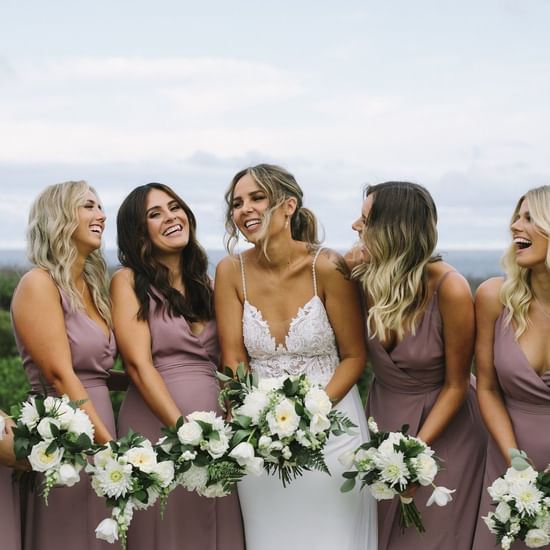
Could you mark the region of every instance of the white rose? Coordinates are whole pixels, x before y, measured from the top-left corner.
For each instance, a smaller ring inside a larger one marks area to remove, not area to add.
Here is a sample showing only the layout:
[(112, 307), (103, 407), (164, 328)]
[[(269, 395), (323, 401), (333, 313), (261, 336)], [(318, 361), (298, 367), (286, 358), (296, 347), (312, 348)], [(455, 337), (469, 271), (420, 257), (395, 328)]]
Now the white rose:
[(198, 445), (202, 439), (203, 435), (202, 429), (198, 423), (191, 421), (185, 423), (181, 426), (177, 432), (178, 437), (179, 441), (183, 444), (190, 445)]
[(21, 411), (21, 422), (26, 426), (31, 429), (35, 427), (39, 421), (40, 417), (36, 408), (34, 397), (32, 399), (24, 403), (23, 403)]
[(509, 484), (504, 479), (499, 477), (489, 486), (487, 490), (493, 500), (498, 501), (504, 497), (508, 493), (509, 489)]
[(189, 421), (194, 420), (199, 420), (206, 423), (210, 424), (216, 429), (221, 429), (223, 425), (223, 420), (219, 417), (212, 411), (195, 411), (190, 414), (186, 417)]
[(411, 461), (413, 466), (416, 471), (418, 482), (423, 486), (431, 485), (438, 471), (438, 467), (436, 461), (432, 457), (423, 453)]
[(0, 440), (3, 439), (4, 436), (6, 432), (6, 424), (5, 417), (0, 414)]
[(84, 410), (80, 409), (76, 409), (68, 424), (68, 430), (77, 434), (86, 434), (90, 439), (93, 443), (94, 437), (94, 427), (88, 415)]
[(304, 402), (306, 408), (313, 416), (318, 414), (324, 416), (328, 415), (332, 408), (332, 404), (326, 392), (320, 388), (314, 387), (308, 391), (305, 397)]
[(272, 442), (272, 438), (268, 436), (262, 435), (259, 439), (258, 443), (258, 447), (261, 449), (268, 449), (270, 446)]
[(508, 504), (504, 502), (500, 502), (497, 506), (495, 510), (494, 515), (500, 522), (505, 523), (510, 519), (511, 512), (511, 508)]
[(345, 470), (350, 470), (353, 466), (355, 458), (355, 452), (351, 450), (348, 450), (338, 457), (338, 460)]
[(60, 429), (60, 423), (57, 419), (50, 417), (46, 417), (39, 422), (37, 426), (37, 430), (44, 440), (52, 440), (54, 437), (51, 430), (52, 425), (59, 429)]
[(60, 424), (63, 429), (68, 429), (70, 423), (75, 413), (75, 409), (72, 408), (68, 403), (68, 398), (59, 400), (56, 409), (56, 417)]
[(322, 433), (329, 429), (331, 424), (327, 417), (321, 414), (315, 413), (311, 419), (309, 428), (311, 433), (316, 434)]
[(57, 483), (64, 486), (71, 487), (80, 481), (80, 468), (68, 463), (63, 464), (59, 467)]
[(525, 540), (526, 546), (532, 548), (536, 548), (545, 546), (550, 544), (550, 536), (544, 531), (540, 529), (531, 529), (526, 533)]
[(278, 390), (278, 389), (282, 388), (285, 378), (286, 377), (274, 377), (272, 378), (266, 378), (260, 379), (258, 384), (258, 388), (261, 392), (268, 393), (274, 390)]
[(50, 444), (50, 442), (46, 441), (34, 445), (28, 458), (32, 468), (34, 471), (43, 472), (56, 468), (60, 463), (63, 456), (63, 449), (58, 448), (50, 454), (47, 454), (46, 451)]
[(223, 432), (219, 434), (219, 439), (210, 439), (208, 443), (208, 452), (214, 459), (219, 458), (223, 456), (229, 447), (229, 443), (227, 438)]
[(104, 540), (111, 544), (118, 540), (118, 526), (116, 521), (110, 518), (106, 518), (100, 522), (95, 531), (97, 539)]
[(452, 494), (457, 490), (451, 490), (442, 486), (435, 488), (432, 494), (427, 501), (426, 506), (431, 506), (435, 502), (439, 506), (444, 506), (453, 500)]
[(246, 395), (242, 406), (238, 408), (236, 412), (237, 414), (247, 416), (251, 418), (253, 424), (257, 424), (260, 416), (262, 412), (268, 404), (269, 400), (267, 394), (257, 389), (255, 389)]
[(48, 396), (44, 401), (45, 412), (48, 414), (52, 413), (58, 404), (59, 398), (51, 396)]
[(267, 419), (269, 427), (272, 433), (276, 434), (280, 437), (287, 437), (293, 434), (299, 426), (300, 418), (296, 413), (294, 403), (288, 399), (282, 399), (275, 407), (274, 411), (267, 414)]
[(175, 469), (174, 463), (171, 461), (164, 461), (157, 463), (154, 469), (155, 474), (157, 474), (158, 478), (162, 487), (167, 487), (171, 484), (174, 479)]
[(156, 454), (152, 448), (148, 446), (143, 447), (134, 447), (128, 450), (124, 455), (127, 459), (129, 463), (136, 467), (141, 471), (145, 473), (152, 473), (157, 465)]
[(368, 488), (372, 495), (376, 500), (389, 500), (393, 499), (397, 492), (384, 483), (382, 482), (376, 482), (371, 485), (368, 485)]

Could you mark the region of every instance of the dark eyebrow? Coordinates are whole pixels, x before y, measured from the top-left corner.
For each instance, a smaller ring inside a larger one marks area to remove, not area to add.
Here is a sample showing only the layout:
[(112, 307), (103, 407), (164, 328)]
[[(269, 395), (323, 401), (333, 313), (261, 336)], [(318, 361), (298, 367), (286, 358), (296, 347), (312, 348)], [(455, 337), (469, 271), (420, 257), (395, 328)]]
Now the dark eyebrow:
[[(181, 206), (179, 202), (177, 200), (173, 199), (167, 203), (167, 206), (170, 207), (174, 205), (175, 204), (179, 206)], [(146, 210), (146, 214), (154, 210), (162, 207), (159, 205), (155, 205)]]

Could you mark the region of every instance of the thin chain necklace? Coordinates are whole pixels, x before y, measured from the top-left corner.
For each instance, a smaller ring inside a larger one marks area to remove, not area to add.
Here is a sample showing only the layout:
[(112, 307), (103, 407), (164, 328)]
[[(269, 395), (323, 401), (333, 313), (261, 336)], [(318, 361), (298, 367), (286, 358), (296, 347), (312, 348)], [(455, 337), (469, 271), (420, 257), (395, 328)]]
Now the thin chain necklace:
[(550, 315), (544, 308), (536, 296), (534, 296), (534, 299), (535, 301), (538, 305), (541, 311), (546, 318), (550, 320)]

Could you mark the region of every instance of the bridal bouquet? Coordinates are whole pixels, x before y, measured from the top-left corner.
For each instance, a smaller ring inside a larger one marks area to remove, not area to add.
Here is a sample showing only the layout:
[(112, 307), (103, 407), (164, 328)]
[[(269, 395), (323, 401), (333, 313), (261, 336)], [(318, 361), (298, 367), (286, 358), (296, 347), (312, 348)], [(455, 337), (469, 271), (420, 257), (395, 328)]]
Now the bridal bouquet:
[(496, 541), (504, 550), (508, 550), (515, 540), (522, 540), (528, 548), (537, 548), (550, 544), (550, 472), (546, 471), (539, 473), (531, 466), (525, 453), (511, 448), (512, 465), (503, 476), (497, 478), (487, 490), (492, 498), (497, 504), (496, 509), (483, 518), (489, 529), (496, 537)]
[(36, 395), (20, 405), (14, 416), (17, 423), (13, 428), (14, 440), (14, 451), (17, 459), (28, 459), (34, 473), (39, 472), (44, 473), (43, 496), (47, 505), (50, 490), (55, 484), (71, 487), (80, 480), (80, 472), (86, 464), (86, 455), (91, 451), (94, 434), (94, 428), (87, 414), (77, 406), (83, 403), (71, 402), (67, 396), (59, 397)]
[(132, 519), (134, 510), (147, 509), (161, 497), (161, 511), (174, 480), (174, 464), (170, 461), (158, 462), (156, 454), (150, 441), (141, 435), (131, 431), (126, 436), (102, 446), (95, 454), (93, 464), (88, 464), (86, 471), (91, 474), (91, 484), (97, 495), (107, 499), (107, 505), (112, 508), (111, 518), (103, 519), (95, 530), (97, 538), (112, 543), (120, 539), (122, 549), (126, 546), (127, 531)]
[(226, 375), (218, 375), (226, 384), (220, 395), (220, 404), (229, 403), (232, 415), (232, 427), (236, 431), (231, 441), (232, 451), (228, 454), (249, 471), (258, 472), (262, 467), (270, 474), (277, 473), (284, 486), (306, 470), (314, 469), (329, 473), (323, 454), (324, 447), (330, 434), (341, 435), (356, 426), (341, 412), (332, 410), (332, 404), (323, 388), (310, 382), (305, 375), (260, 379), (246, 371), (243, 365), (239, 365), (235, 379), (231, 370), (226, 368)]
[(413, 499), (401, 496), (402, 492), (411, 484), (419, 484), (423, 486), (434, 485), (434, 491), (427, 503), (427, 507), (435, 503), (442, 507), (452, 500), (453, 491), (443, 487), (436, 487), (433, 483), (439, 468), (432, 449), (418, 438), (405, 434), (409, 426), (404, 425), (400, 432), (380, 432), (374, 419), (370, 416), (368, 423), (371, 440), (361, 445), (354, 451), (344, 454), (339, 459), (346, 469), (355, 468), (342, 474), (346, 480), (341, 488), (342, 492), (351, 491), (355, 486), (357, 477), (361, 477), (361, 488), (367, 486), (375, 500), (389, 500), (400, 495), (400, 525), (403, 530), (413, 525), (421, 533), (425, 531), (420, 514)]
[(186, 420), (181, 416), (174, 427), (166, 427), (162, 430), (165, 435), (155, 446), (160, 461), (170, 460), (175, 464), (176, 482), (182, 485), (189, 491), (195, 491), (202, 496), (211, 497), (220, 497), (228, 495), (232, 490), (236, 482), (240, 480), (246, 473), (245, 468), (239, 465), (236, 459), (229, 455), (230, 443), (233, 433), (231, 428), (224, 420), (213, 412), (196, 411), (186, 416)]

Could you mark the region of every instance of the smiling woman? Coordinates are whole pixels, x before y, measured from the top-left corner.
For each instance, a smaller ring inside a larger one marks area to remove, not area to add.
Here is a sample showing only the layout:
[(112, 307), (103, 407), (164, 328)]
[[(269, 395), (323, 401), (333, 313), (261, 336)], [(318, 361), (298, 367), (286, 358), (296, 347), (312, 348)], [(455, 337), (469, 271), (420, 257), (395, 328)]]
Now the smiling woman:
[[(84, 181), (72, 181), (50, 186), (41, 193), (31, 208), (28, 229), (28, 257), (36, 267), (24, 275), (14, 293), (12, 304), (13, 324), (17, 343), (30, 384), (34, 391), (41, 392), (44, 384), (48, 393), (54, 395), (68, 395), (71, 400), (84, 402), (82, 406), (94, 424), (96, 443), (104, 443), (116, 436), (114, 419), (107, 384), (116, 353), (116, 347), (111, 327), (111, 317), (105, 265), (100, 249), (106, 218), (96, 192)], [(107, 513), (103, 500), (95, 496), (87, 478), (69, 491), (54, 487), (51, 491), (47, 508), (37, 490), (29, 494), (25, 530), (25, 548), (47, 550), (63, 547), (99, 549), (108, 547), (96, 539), (89, 526), (97, 524)]]
[[(218, 402), (219, 386), (215, 375), (220, 361), (213, 310), (213, 289), (207, 273), (208, 262), (206, 254), (196, 239), (196, 219), (188, 206), (170, 187), (157, 183), (151, 183), (132, 190), (120, 207), (117, 218), (119, 260), (124, 267), (114, 275), (112, 282), (113, 317), (116, 336), (126, 369), (132, 381), (119, 413), (119, 431), (124, 436), (130, 428), (141, 433), (155, 443), (160, 437), (162, 426), (174, 426), (179, 417), (198, 410), (220, 412)], [(138, 512), (128, 532), (129, 550), (149, 550), (155, 548), (166, 550), (242, 550), (244, 545), (237, 494), (222, 499), (202, 497), (179, 486), (171, 493), (162, 521), (157, 507)]]

